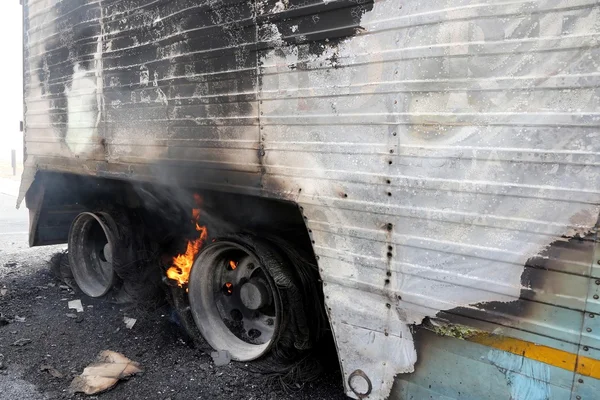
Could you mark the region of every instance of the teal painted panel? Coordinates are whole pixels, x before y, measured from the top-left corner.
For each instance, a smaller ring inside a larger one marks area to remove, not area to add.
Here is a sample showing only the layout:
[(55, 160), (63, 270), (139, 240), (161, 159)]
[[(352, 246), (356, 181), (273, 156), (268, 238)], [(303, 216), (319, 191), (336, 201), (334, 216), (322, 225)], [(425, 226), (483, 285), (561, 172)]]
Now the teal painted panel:
[(586, 306), (586, 310), (596, 314), (600, 314), (600, 278), (593, 278), (589, 279), (589, 283), (588, 296)]
[(584, 321), (581, 336), (581, 346), (587, 346), (592, 347), (596, 349), (600, 349), (600, 315), (590, 312), (585, 313)]
[(575, 373), (514, 354), (498, 350), (482, 345), (450, 337), (440, 336), (425, 330), (421, 330), (414, 335), (419, 357), (414, 373), (398, 376), (390, 396), (390, 400), (401, 400), (410, 399), (419, 400), (430, 399), (440, 400), (453, 399), (476, 400), (571, 400), (571, 389)]
[[(596, 400), (600, 399), (600, 380), (586, 376), (576, 374), (575, 376), (571, 400)], [(588, 348), (582, 346), (579, 355), (581, 356), (600, 360), (600, 350)]]
[[(541, 303), (533, 302), (529, 302), (527, 316), (517, 316), (519, 315), (506, 316), (502, 324), (508, 326), (545, 336), (572, 343), (578, 343), (581, 325), (583, 317), (583, 312)], [(488, 314), (493, 315), (494, 311), (487, 311)]]
[[(451, 397), (419, 385), (409, 381), (400, 381), (392, 391), (392, 395), (389, 399), (416, 400), (454, 400), (458, 397)], [(509, 394), (507, 386), (502, 387), (499, 385), (495, 394), (503, 398), (508, 399)], [(495, 397), (473, 397), (473, 395), (468, 393), (462, 393), (460, 399), (472, 400), (479, 399), (491, 399)], [(481, 393), (481, 395), (490, 395), (489, 391), (488, 393)]]
[(522, 356), (499, 350), (493, 349), (488, 351), (488, 360), (500, 370), (505, 376), (507, 384), (510, 390), (510, 400), (546, 400), (552, 398), (560, 398), (551, 395), (550, 372), (550, 366), (535, 360), (528, 359)]

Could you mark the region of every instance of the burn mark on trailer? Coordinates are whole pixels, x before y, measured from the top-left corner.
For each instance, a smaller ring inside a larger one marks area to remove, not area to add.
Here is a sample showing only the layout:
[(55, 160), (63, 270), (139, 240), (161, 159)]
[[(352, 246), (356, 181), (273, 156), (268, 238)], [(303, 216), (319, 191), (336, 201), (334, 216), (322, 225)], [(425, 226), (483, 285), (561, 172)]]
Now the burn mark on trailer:
[[(392, 275), (392, 263), (394, 255), (393, 250), (394, 252), (393, 241), (393, 229), (390, 229), (389, 226), (391, 224), (387, 224), (384, 228), (386, 232), (386, 239), (385, 243), (386, 249), (386, 269), (385, 273), (386, 275), (384, 279), (384, 288), (386, 291), (390, 291), (390, 278)], [(388, 296), (394, 301), (395, 304), (395, 299), (392, 299), (388, 292)]]
[[(66, 135), (69, 122), (67, 92), (72, 88), (74, 70), (89, 71), (94, 69), (94, 55), (97, 50), (97, 38), (101, 33), (101, 27), (99, 23), (101, 12), (99, 5), (95, 2), (82, 5), (80, 1), (63, 1), (55, 4), (56, 14), (61, 16), (56, 22), (55, 29), (59, 34), (47, 37), (45, 43), (45, 51), (39, 55), (28, 54), (30, 58), (38, 57), (37, 70), (30, 73), (36, 73), (41, 83), (41, 95), (49, 101), (49, 117), (55, 131), (60, 138), (64, 140)], [(29, 29), (45, 29), (40, 26), (29, 27)]]
[(257, 19), (257, 23), (267, 25), (272, 24), (277, 27), (278, 32), (282, 35), (281, 39), (290, 45), (308, 44), (309, 52), (317, 56), (321, 55), (328, 46), (335, 46), (344, 39), (355, 35), (362, 30), (360, 23), (363, 14), (373, 9), (374, 0), (345, 0), (325, 2), (318, 0), (267, 0), (259, 3), (259, 15)]
[[(44, 94), (50, 101), (51, 123), (58, 137), (64, 141), (69, 134), (69, 124), (74, 124), (74, 136), (81, 130), (81, 121), (70, 121), (68, 94), (77, 78), (77, 71), (82, 71), (87, 75), (101, 74), (104, 88), (100, 89), (104, 106), (97, 118), (101, 123), (97, 131), (100, 156), (109, 161), (111, 156), (132, 155), (123, 143), (136, 143), (134, 156), (149, 164), (155, 159), (166, 159), (181, 181), (189, 180), (189, 174), (196, 170), (214, 169), (205, 176), (225, 175), (220, 181), (225, 184), (233, 181), (237, 187), (250, 183), (251, 187), (277, 186), (277, 182), (266, 182), (268, 149), (260, 131), (260, 108), (257, 103), (261, 82), (258, 69), (259, 52), (280, 44), (261, 39), (260, 31), (274, 25), (283, 35), (284, 42), (291, 44), (307, 44), (301, 51), (319, 55), (328, 46), (357, 33), (362, 15), (373, 8), (373, 1), (345, 1), (323, 3), (310, 0), (277, 2), (270, 0), (256, 4), (236, 0), (199, 3), (191, 0), (162, 1), (149, 3), (141, 0), (116, 1), (108, 0), (86, 4), (73, 0), (66, 0), (55, 5), (57, 35), (47, 39), (44, 52), (40, 57), (37, 70)], [(239, 164), (250, 164), (248, 159), (235, 159), (235, 153), (245, 149), (223, 150), (221, 163), (196, 161), (199, 157), (193, 155), (194, 147), (166, 143), (166, 139), (186, 140), (205, 139), (203, 147), (220, 147), (220, 140), (237, 139), (244, 129), (243, 140), (256, 139), (256, 143), (244, 145), (254, 147), (256, 171), (239, 171)], [(89, 148), (79, 148), (78, 156), (86, 158)], [(100, 57), (102, 70), (95, 72), (95, 58)], [(126, 178), (136, 180), (136, 172)], [(233, 180), (227, 176), (237, 172)], [(102, 37), (100, 50), (97, 42)], [(85, 142), (92, 137), (83, 136)], [(244, 175), (251, 182), (244, 182)]]
[[(437, 312), (437, 316), (451, 323), (465, 324), (461, 317), (469, 317), (469, 326), (485, 328), (484, 321), (522, 329), (514, 317), (534, 320), (539, 318), (539, 305), (569, 308), (583, 312), (585, 304), (585, 295), (588, 289), (589, 268), (594, 259), (594, 249), (597, 244), (596, 231), (588, 232), (584, 237), (565, 237), (555, 241), (543, 252), (538, 256), (530, 258), (525, 265), (521, 278), (521, 290), (519, 298), (509, 302), (492, 301), (475, 304), (470, 307), (457, 307), (450, 310)], [(560, 305), (554, 304), (545, 296), (562, 296), (567, 298), (576, 299), (579, 294), (582, 299), (581, 304)], [(587, 278), (579, 280), (581, 287), (573, 287), (575, 281), (566, 278), (571, 275), (580, 276)]]
[[(108, 128), (110, 136), (119, 137), (126, 135), (142, 140), (146, 137), (161, 139), (203, 139), (216, 140), (233, 138), (239, 127), (252, 128), (256, 123), (254, 112), (256, 77), (256, 56), (252, 47), (255, 36), (255, 29), (252, 24), (252, 8), (247, 2), (221, 1), (200, 3), (192, 1), (165, 1), (146, 7), (140, 1), (130, 2), (124, 7), (117, 2), (107, 8), (107, 41), (111, 43), (111, 51), (104, 56), (105, 79), (113, 83), (106, 92)], [(162, 158), (177, 160), (192, 160), (191, 148), (166, 145), (167, 150), (158, 151)], [(149, 153), (142, 155), (151, 161), (154, 155)], [(205, 165), (198, 165), (199, 169), (204, 169)]]

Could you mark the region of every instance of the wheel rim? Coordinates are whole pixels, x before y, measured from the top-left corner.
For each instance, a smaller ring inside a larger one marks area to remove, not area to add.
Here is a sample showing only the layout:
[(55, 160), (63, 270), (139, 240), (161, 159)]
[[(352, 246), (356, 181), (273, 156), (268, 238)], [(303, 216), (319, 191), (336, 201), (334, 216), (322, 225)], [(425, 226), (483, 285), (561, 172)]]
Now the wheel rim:
[(251, 251), (235, 242), (221, 241), (209, 245), (201, 252), (193, 266), (188, 287), (191, 310), (195, 322), (203, 336), (212, 347), (218, 350), (228, 350), (232, 359), (240, 361), (249, 361), (260, 357), (268, 351), (276, 339), (279, 331), (281, 308), (279, 293), (268, 271), (260, 262), (258, 257)]
[(69, 239), (69, 256), (72, 273), (78, 286), (84, 293), (91, 297), (100, 297), (106, 294), (113, 287), (114, 277), (114, 272), (112, 260), (114, 252), (114, 245), (113, 236), (109, 227), (101, 217), (92, 213), (85, 212), (78, 215), (72, 224)]

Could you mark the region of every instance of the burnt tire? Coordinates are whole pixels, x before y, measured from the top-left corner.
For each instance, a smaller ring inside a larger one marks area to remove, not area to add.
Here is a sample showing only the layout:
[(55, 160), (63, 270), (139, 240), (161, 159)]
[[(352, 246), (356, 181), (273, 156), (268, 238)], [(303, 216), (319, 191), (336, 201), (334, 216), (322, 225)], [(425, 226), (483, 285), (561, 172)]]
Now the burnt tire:
[(130, 218), (123, 212), (96, 211), (80, 213), (74, 220), (69, 233), (68, 246), (68, 260), (73, 277), (78, 289), (88, 296), (116, 303), (133, 303), (157, 306), (164, 298), (160, 273), (157, 263), (151, 256), (152, 252), (145, 248), (147, 241), (134, 230)]
[(118, 230), (114, 221), (108, 214), (100, 213), (83, 212), (78, 215), (71, 224), (68, 241), (68, 249), (69, 261), (74, 278), (80, 290), (89, 297), (100, 298), (108, 296), (112, 289), (119, 284), (113, 266), (113, 256), (116, 250), (115, 246), (118, 239)]
[[(188, 287), (189, 295), (181, 288), (172, 288), (172, 298), (186, 333), (203, 349), (210, 348), (206, 341), (217, 350), (229, 350), (233, 360), (248, 361), (253, 360), (252, 365), (256, 371), (269, 374), (284, 375), (295, 369), (294, 376), (298, 377), (298, 369), (320, 339), (325, 320), (320, 286), (316, 266), (308, 261), (308, 257), (301, 256), (293, 247), (277, 239), (260, 239), (250, 233), (220, 237), (200, 251), (192, 270)], [(248, 352), (247, 357), (241, 357), (240, 353), (227, 348), (221, 348), (226, 341), (219, 337), (228, 333), (217, 330), (207, 334), (207, 330), (215, 328), (214, 314), (211, 316), (198, 310), (198, 304), (214, 294), (209, 289), (207, 293), (198, 293), (199, 289), (207, 290), (205, 279), (209, 276), (207, 271), (215, 267), (206, 263), (220, 263), (216, 254), (219, 248), (228, 248), (233, 252), (243, 252), (256, 260), (257, 267), (263, 270), (266, 283), (274, 293), (267, 296), (278, 303), (272, 307), (278, 311), (278, 315), (272, 318), (276, 320), (272, 340), (268, 343), (261, 343), (263, 351)], [(304, 371), (306, 381), (319, 373), (318, 368), (311, 364), (310, 371)]]

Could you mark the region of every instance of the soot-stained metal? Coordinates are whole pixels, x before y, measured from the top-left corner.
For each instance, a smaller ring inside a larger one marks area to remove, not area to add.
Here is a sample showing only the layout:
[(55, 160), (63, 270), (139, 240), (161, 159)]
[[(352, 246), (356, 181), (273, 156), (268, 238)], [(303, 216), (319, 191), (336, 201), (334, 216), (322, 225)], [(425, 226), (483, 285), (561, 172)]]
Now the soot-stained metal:
[[(462, 0), (446, 2), (278, 1), (111, 1), (88, 2), (39, 0), (25, 3), (25, 136), (27, 156), (20, 197), (24, 197), (38, 170), (96, 176), (290, 200), (300, 205), (323, 279), (325, 300), (346, 383), (355, 370), (362, 370), (373, 385), (370, 399), (383, 399), (389, 394), (395, 375), (413, 371), (417, 357), (410, 326), (449, 310), (456, 315), (488, 303), (477, 318), (525, 327), (531, 314), (542, 320), (559, 312), (561, 324), (546, 332), (568, 341), (568, 327), (580, 315), (579, 298), (536, 290), (534, 303), (528, 287), (582, 288), (589, 279), (576, 263), (565, 267), (566, 274), (527, 266), (528, 262), (556, 248), (559, 240), (588, 236), (597, 221), (600, 201), (598, 186), (597, 100), (598, 12), (593, 2), (544, 1), (533, 4), (472, 4)], [(498, 317), (494, 306), (513, 304), (528, 304)], [(43, 204), (35, 183), (30, 196), (32, 205)], [(357, 396), (346, 384), (347, 395)]]
[[(148, 153), (135, 155), (134, 159), (143, 159), (152, 171), (141, 174), (130, 166), (123, 176), (148, 180), (148, 175), (157, 175), (170, 183), (174, 180), (184, 182), (200, 167), (207, 167), (203, 175), (223, 183), (260, 188), (262, 179), (254, 175), (265, 175), (263, 164), (265, 152), (257, 131), (255, 137), (244, 137), (256, 151), (245, 154), (242, 160), (221, 160), (231, 165), (214, 171), (213, 160), (187, 163), (186, 149), (178, 144), (201, 137), (207, 147), (219, 147), (219, 140), (236, 138), (240, 127), (250, 129), (258, 124), (259, 53), (276, 45), (266, 34), (275, 26), (283, 33), (282, 42), (296, 45), (307, 43), (309, 52), (317, 56), (327, 47), (357, 33), (362, 14), (372, 8), (372, 2), (260, 2), (256, 4), (240, 1), (167, 1), (155, 2), (137, 1), (117, 2), (104, 0), (92, 3), (65, 1), (52, 6), (52, 12), (57, 18), (53, 34), (40, 45), (40, 52), (30, 57), (30, 71), (37, 73), (42, 97), (49, 101), (49, 117), (53, 132), (75, 156), (87, 154), (87, 159), (103, 158), (107, 161), (118, 161), (129, 144), (142, 142), (161, 149), (148, 149)], [(238, 162), (259, 166), (258, 170), (240, 171)], [(179, 162), (161, 162), (165, 158), (178, 158)], [(94, 87), (94, 79), (100, 79), (101, 84)], [(166, 143), (167, 137), (175, 143)]]

